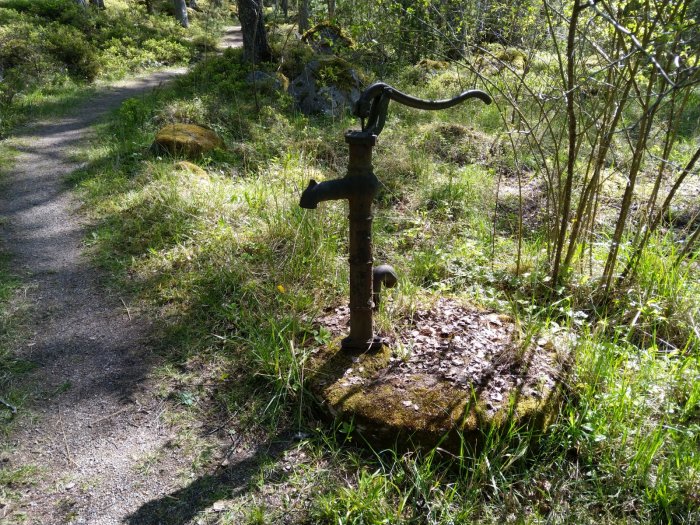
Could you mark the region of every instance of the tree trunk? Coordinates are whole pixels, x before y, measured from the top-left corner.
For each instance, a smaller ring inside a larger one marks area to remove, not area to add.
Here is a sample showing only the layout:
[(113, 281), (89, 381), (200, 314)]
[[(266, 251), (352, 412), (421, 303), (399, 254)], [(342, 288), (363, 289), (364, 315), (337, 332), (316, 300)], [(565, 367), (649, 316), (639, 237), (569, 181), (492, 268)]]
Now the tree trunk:
[(182, 27), (187, 28), (189, 27), (189, 23), (187, 11), (187, 6), (185, 0), (173, 0), (174, 4), (175, 12), (175, 17), (180, 23)]
[(298, 25), (299, 33), (305, 33), (309, 28), (309, 0), (298, 0), (298, 18)]
[(281, 7), (285, 18), (288, 17), (288, 4), (289, 4), (288, 0), (281, 0)]
[(334, 16), (335, 16), (336, 4), (336, 0), (328, 0), (328, 16), (329, 20), (333, 20)]
[(147, 13), (151, 15), (155, 14), (155, 11), (153, 1), (155, 0), (146, 0), (146, 3)]
[(75, 2), (79, 5), (84, 8), (88, 7), (87, 6), (86, 0), (75, 0)]
[(264, 24), (262, 0), (237, 0), (239, 18), (243, 35), (244, 58), (246, 61), (256, 63), (268, 61), (271, 59), (271, 53)]
[(100, 9), (105, 9), (104, 0), (90, 0), (90, 4)]
[(199, 7), (197, 3), (197, 0), (189, 0), (188, 4), (191, 9), (199, 11)]

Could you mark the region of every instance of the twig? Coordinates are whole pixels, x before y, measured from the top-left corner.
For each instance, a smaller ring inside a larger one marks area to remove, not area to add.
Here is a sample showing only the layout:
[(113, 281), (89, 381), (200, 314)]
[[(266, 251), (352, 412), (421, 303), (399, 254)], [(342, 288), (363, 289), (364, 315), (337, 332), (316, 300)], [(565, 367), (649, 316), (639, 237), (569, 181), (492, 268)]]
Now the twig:
[(122, 299), (124, 298), (120, 298), (121, 301), (124, 306), (125, 309), (128, 316), (129, 321), (131, 321), (132, 320), (129, 309), (124, 300)]
[(77, 466), (72, 457), (69, 447), (64, 427), (63, 423), (59, 404), (58, 409), (59, 422), (61, 429), (67, 459), (73, 466)]
[(118, 415), (126, 411), (131, 407), (127, 406), (110, 414), (100, 418), (90, 423), (90, 426), (92, 426), (109, 419)]
[(222, 429), (237, 416), (239, 411), (235, 411), (226, 421), (216, 428), (215, 428), (203, 435), (207, 436), (211, 435)]
[(17, 413), (17, 407), (0, 398), (0, 403), (9, 409), (13, 415)]

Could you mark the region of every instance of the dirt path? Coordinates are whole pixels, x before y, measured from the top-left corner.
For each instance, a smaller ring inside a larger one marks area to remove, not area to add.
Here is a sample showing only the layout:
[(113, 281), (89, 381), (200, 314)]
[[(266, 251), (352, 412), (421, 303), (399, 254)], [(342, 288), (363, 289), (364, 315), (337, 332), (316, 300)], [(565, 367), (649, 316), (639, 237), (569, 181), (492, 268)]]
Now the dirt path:
[[(152, 325), (144, 315), (126, 308), (129, 299), (109, 292), (101, 285), (105, 277), (82, 255), (83, 223), (76, 212), (79, 203), (65, 186), (64, 177), (80, 167), (70, 156), (91, 138), (91, 126), (127, 99), (152, 90), (177, 75), (184, 73), (184, 69), (153, 73), (105, 89), (61, 119), (37, 124), (18, 136), (20, 154), (0, 193), (0, 237), (4, 248), (13, 254), (13, 267), (24, 279), (26, 294), (32, 313), (32, 334), (17, 351), (40, 366), (33, 376), (41, 394), (33, 408), (36, 419), (25, 417), (11, 439), (7, 461), (0, 468), (16, 468), (24, 464), (38, 467), (37, 484), (24, 490), (22, 501), (0, 510), (0, 522), (25, 519), (22, 523), (62, 524), (71, 522), (95, 525), (121, 523), (148, 502), (178, 488), (189, 461), (172, 443), (172, 429), (162, 422), (163, 402), (154, 394), (149, 372), (155, 361), (148, 346)], [(225, 38), (228, 46), (240, 45), (240, 29), (230, 27)]]

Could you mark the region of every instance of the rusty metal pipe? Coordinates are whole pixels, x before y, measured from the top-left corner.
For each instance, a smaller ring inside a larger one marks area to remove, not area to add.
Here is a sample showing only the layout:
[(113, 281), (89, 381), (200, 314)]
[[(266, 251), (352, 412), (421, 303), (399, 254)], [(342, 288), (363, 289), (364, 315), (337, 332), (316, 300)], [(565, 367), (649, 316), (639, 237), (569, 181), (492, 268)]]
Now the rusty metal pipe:
[(349, 199), (352, 191), (352, 185), (347, 178), (342, 178), (318, 183), (311, 178), (308, 186), (303, 192), (300, 199), (300, 207), (307, 209), (316, 209), (319, 202), (330, 200)]
[(373, 272), (373, 309), (376, 310), (379, 308), (380, 300), (380, 295), (382, 286), (389, 288), (395, 287), (398, 282), (398, 277), (393, 267), (385, 264), (374, 267)]
[(357, 191), (352, 192), (349, 202), (349, 252), (350, 274), (350, 335), (342, 341), (341, 347), (345, 350), (356, 351), (366, 351), (380, 348), (383, 342), (374, 336), (372, 314), (373, 300), (372, 244), (371, 237), (373, 217), (372, 212), (372, 202), (377, 192), (379, 184), (372, 167), (372, 150), (376, 142), (376, 135), (361, 132), (351, 131), (345, 134), (345, 139), (349, 146), (349, 163), (346, 178), (356, 184)]

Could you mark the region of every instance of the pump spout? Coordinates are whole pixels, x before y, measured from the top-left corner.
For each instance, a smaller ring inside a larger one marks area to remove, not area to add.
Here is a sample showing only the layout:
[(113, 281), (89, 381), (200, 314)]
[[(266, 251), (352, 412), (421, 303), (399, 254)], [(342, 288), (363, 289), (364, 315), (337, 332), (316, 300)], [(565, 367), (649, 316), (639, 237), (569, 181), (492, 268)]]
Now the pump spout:
[(312, 179), (307, 187), (303, 192), (300, 199), (300, 207), (307, 209), (316, 209), (319, 202), (331, 200), (349, 199), (352, 193), (354, 185), (346, 178), (342, 178), (318, 183)]

